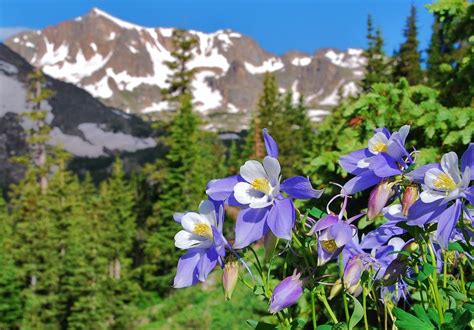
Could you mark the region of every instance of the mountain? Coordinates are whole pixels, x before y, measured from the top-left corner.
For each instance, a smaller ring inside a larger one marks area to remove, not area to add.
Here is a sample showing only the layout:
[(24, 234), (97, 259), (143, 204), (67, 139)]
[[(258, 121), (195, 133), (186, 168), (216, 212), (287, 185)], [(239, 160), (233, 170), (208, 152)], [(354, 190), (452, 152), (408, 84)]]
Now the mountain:
[[(133, 153), (154, 148), (157, 144), (152, 136), (152, 130), (149, 125), (137, 116), (125, 113), (115, 108), (106, 106), (85, 91), (72, 84), (46, 76), (46, 87), (56, 92), (53, 97), (42, 103), (42, 109), (48, 111), (47, 120), (51, 125), (52, 129), (50, 142), (55, 145), (60, 144), (68, 151), (77, 157), (94, 158), (111, 156), (117, 153)], [(24, 154), (27, 150), (25, 129), (29, 129), (29, 121), (20, 115), (32, 107), (27, 100), (27, 86), (28, 76), (34, 68), (19, 55), (3, 44), (0, 44), (0, 188), (21, 177), (22, 168), (9, 160), (12, 156)]]
[[(24, 32), (9, 38), (5, 43), (34, 66), (42, 68), (45, 73), (57, 79), (72, 83), (86, 90), (105, 104), (132, 113), (146, 114), (164, 112), (170, 107), (160, 99), (160, 88), (164, 88), (169, 71), (163, 62), (171, 59), (172, 44), (171, 39), (173, 28), (147, 28), (120, 20), (99, 9), (95, 8), (85, 15), (42, 30)], [(239, 131), (248, 125), (251, 112), (255, 107), (261, 88), (264, 72), (273, 72), (277, 77), (282, 90), (292, 90), (297, 98), (302, 92), (311, 108), (309, 115), (318, 122), (339, 102), (340, 94), (346, 96), (357, 92), (357, 81), (364, 76), (364, 59), (360, 49), (341, 51), (334, 49), (321, 49), (312, 54), (292, 51), (280, 57), (266, 51), (250, 38), (230, 30), (221, 30), (211, 33), (188, 30), (198, 41), (190, 67), (197, 70), (192, 84), (196, 109), (207, 119), (209, 129)]]

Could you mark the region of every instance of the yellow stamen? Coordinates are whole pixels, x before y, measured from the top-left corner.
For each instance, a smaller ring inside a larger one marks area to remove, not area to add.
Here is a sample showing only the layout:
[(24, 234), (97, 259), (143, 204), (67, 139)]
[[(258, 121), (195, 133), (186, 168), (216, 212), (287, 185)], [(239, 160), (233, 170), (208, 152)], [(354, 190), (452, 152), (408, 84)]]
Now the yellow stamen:
[(449, 190), (450, 191), (456, 189), (456, 184), (452, 178), (447, 174), (445, 173), (441, 173), (434, 181), (434, 186), (439, 189)]
[(387, 145), (383, 143), (379, 142), (378, 142), (373, 146), (373, 150), (377, 152), (386, 152), (387, 150)]
[(271, 190), (271, 187), (269, 181), (265, 178), (256, 178), (251, 184), (251, 185), (254, 189), (264, 193), (267, 194), (269, 194)]
[(323, 248), (327, 251), (331, 253), (333, 253), (337, 248), (337, 244), (336, 246), (335, 240), (324, 240), (319, 242), (321, 243)]
[(193, 233), (195, 234), (209, 239), (212, 240), (213, 236), (211, 227), (208, 225), (203, 223), (199, 223), (194, 226)]

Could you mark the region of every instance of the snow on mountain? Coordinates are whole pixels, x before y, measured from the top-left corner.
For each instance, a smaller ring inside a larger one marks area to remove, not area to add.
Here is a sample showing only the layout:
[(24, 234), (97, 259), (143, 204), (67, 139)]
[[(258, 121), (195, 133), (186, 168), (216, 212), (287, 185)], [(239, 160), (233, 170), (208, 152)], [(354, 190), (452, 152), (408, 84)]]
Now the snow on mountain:
[[(141, 134), (147, 131), (145, 123), (116, 109), (106, 107), (85, 92), (74, 86), (48, 77), (46, 86), (54, 91), (55, 95), (52, 99), (45, 101), (41, 104), (41, 109), (48, 111), (46, 119), (53, 128), (51, 135), (51, 144), (62, 144), (66, 150), (77, 156), (86, 157), (95, 157), (104, 156), (114, 152), (133, 152), (144, 149), (156, 147), (156, 143), (153, 138), (144, 136), (135, 136), (135, 132)], [(14, 114), (19, 125), (26, 129), (31, 127), (30, 121), (18, 115), (30, 110), (32, 106), (27, 100), (26, 83), (28, 74), (33, 68), (18, 55), (5, 46), (0, 44), (0, 119), (8, 114)]]
[[(95, 7), (84, 16), (42, 30), (21, 33), (7, 40), (6, 44), (21, 55), (30, 63), (55, 78), (72, 83), (86, 90), (109, 106), (122, 109), (132, 113), (160, 112), (169, 109), (168, 104), (161, 101), (160, 89), (167, 87), (166, 78), (170, 72), (163, 62), (171, 60), (172, 43), (171, 39), (173, 28), (169, 27), (154, 28), (141, 26), (121, 20)], [(281, 89), (304, 95), (312, 107), (328, 111), (340, 101), (337, 97), (338, 91), (342, 87), (344, 96), (358, 92), (356, 82), (362, 78), (364, 73), (364, 59), (360, 49), (341, 51), (333, 49), (322, 49), (311, 55), (293, 51), (279, 57), (264, 50), (252, 39), (231, 30), (221, 30), (211, 33), (190, 30), (189, 33), (197, 38), (198, 43), (193, 51), (194, 57), (189, 66), (197, 71), (192, 83), (195, 107), (208, 122), (210, 129), (234, 130), (245, 128), (261, 92), (261, 83), (265, 72), (273, 72), (278, 79)]]

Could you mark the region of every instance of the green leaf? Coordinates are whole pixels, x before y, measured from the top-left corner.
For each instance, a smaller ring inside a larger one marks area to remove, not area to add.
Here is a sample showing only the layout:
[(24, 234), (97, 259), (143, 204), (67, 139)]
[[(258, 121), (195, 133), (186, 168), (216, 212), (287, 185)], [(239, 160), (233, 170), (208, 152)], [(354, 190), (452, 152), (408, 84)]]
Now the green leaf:
[(313, 207), (309, 212), (309, 214), (318, 219), (319, 219), (324, 216), (327, 215), (324, 211), (320, 210), (319, 208)]
[(349, 320), (349, 329), (352, 329), (362, 320), (364, 313), (363, 307), (360, 302), (356, 298), (349, 294), (346, 294), (350, 297), (351, 297), (354, 303), (354, 309), (352, 314)]
[(418, 318), (422, 321), (428, 324), (430, 324), (431, 323), (429, 318), (425, 311), (421, 305), (416, 304), (416, 305), (413, 306), (413, 310)]
[(254, 320), (247, 320), (246, 322), (252, 329), (261, 330), (273, 330), (278, 328), (274, 325), (269, 323), (261, 322)]
[(395, 323), (397, 327), (401, 330), (410, 330), (414, 329), (421, 330), (430, 330), (435, 328), (431, 323), (427, 323), (421, 320), (415, 316), (397, 307), (395, 307), (393, 311), (396, 317), (396, 321)]
[(429, 277), (435, 269), (435, 267), (429, 263), (424, 263), (422, 267), (422, 270), (418, 273), (417, 278), (419, 281), (423, 281)]
[(465, 251), (462, 246), (459, 242), (450, 242), (448, 246), (448, 250), (451, 251), (465, 252)]

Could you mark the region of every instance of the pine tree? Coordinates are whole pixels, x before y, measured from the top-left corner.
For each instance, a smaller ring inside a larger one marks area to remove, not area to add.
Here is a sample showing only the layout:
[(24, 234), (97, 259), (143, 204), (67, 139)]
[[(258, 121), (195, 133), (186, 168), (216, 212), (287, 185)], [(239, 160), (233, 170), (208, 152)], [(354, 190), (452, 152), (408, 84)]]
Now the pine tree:
[(197, 39), (184, 30), (180, 29), (174, 29), (172, 35), (171, 39), (174, 48), (171, 53), (173, 60), (164, 62), (166, 66), (170, 69), (172, 73), (166, 81), (169, 85), (169, 87), (161, 90), (161, 94), (163, 99), (168, 101), (177, 102), (182, 95), (191, 94), (191, 84), (195, 71), (188, 68), (188, 64), (193, 56), (192, 51), (197, 43)]
[(427, 52), (428, 53), (427, 66), (427, 71), (428, 81), (431, 86), (436, 87), (441, 81), (443, 77), (440, 67), (444, 62), (443, 57), (444, 50), (443, 49), (443, 34), (441, 29), (441, 25), (438, 19), (435, 17), (432, 27), (432, 33), (429, 48)]
[(19, 328), (23, 313), (23, 306), (21, 296), (21, 288), (19, 280), (17, 277), (17, 270), (12, 258), (11, 257), (11, 248), (8, 240), (11, 235), (11, 224), (7, 206), (0, 193), (0, 246), (2, 247), (0, 250), (0, 329), (12, 329)]
[(390, 63), (383, 50), (384, 43), (381, 29), (377, 28), (374, 36), (371, 14), (370, 16), (369, 14), (367, 22), (367, 38), (368, 46), (364, 53), (367, 61), (366, 68), (366, 73), (364, 78), (361, 82), (361, 87), (364, 92), (370, 91), (373, 84), (378, 83), (388, 82), (390, 74), (389, 69)]
[(240, 166), (243, 165), (243, 159), (242, 159), (238, 144), (235, 140), (232, 140), (229, 147), (227, 151), (226, 166), (230, 175), (234, 175), (238, 173), (240, 169)]
[(394, 72), (394, 78), (397, 80), (404, 76), (412, 86), (421, 83), (423, 79), (423, 74), (420, 63), (420, 54), (418, 50), (419, 43), (417, 37), (416, 14), (416, 7), (412, 5), (409, 17), (407, 19), (406, 27), (404, 32), (405, 42), (400, 47), (396, 61)]

